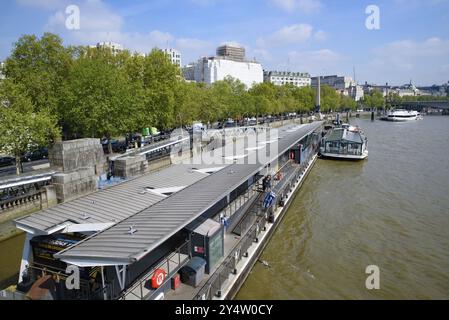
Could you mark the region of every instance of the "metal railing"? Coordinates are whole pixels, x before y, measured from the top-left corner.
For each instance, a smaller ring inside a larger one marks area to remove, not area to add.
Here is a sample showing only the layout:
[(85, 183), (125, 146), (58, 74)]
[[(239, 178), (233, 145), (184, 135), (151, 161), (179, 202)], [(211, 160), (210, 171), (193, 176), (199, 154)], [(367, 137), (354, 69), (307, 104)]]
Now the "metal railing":
[[(28, 266), (27, 271), (30, 277), (37, 280), (50, 274), (55, 285), (54, 293), (57, 295), (55, 299), (62, 300), (83, 300), (102, 299), (103, 296), (98, 296), (101, 292), (101, 284), (96, 282), (92, 282), (85, 279), (79, 279), (79, 289), (72, 289), (70, 290), (66, 288), (66, 281), (69, 276), (65, 272), (65, 270), (61, 269), (51, 266), (47, 266), (43, 264), (33, 263)], [(57, 284), (61, 283), (60, 290), (57, 289)], [(96, 285), (100, 288), (95, 288), (94, 285)]]
[[(147, 299), (153, 292), (143, 293), (149, 289), (144, 289), (145, 285), (157, 269), (163, 269), (167, 272), (165, 281), (161, 284), (161, 288), (168, 281), (170, 281), (171, 276), (184, 266), (190, 259), (189, 246), (190, 248), (190, 243), (188, 240), (178, 248), (173, 253), (168, 256), (163, 258), (162, 261), (148, 271), (145, 272), (138, 276), (134, 283), (130, 285), (128, 289), (120, 295), (118, 299), (123, 300), (127, 300), (127, 297), (131, 295), (141, 300)], [(170, 271), (170, 261), (177, 265)], [(182, 253), (186, 257), (181, 257)]]
[[(211, 300), (214, 296), (220, 298), (222, 294), (222, 287), (229, 278), (230, 274), (235, 272), (238, 263), (244, 256), (247, 257), (249, 248), (256, 242), (258, 242), (258, 236), (264, 229), (267, 223), (267, 211), (262, 209), (263, 210), (255, 210), (259, 214), (251, 215), (255, 220), (248, 229), (248, 231), (242, 235), (241, 239), (237, 242), (216, 270), (193, 298), (195, 300)], [(304, 174), (311, 161), (316, 153), (316, 147), (304, 162), (294, 168), (295, 169), (282, 179), (288, 179), (277, 192), (283, 195), (289, 191), (295, 183), (297, 183)], [(254, 207), (260, 206), (260, 202), (256, 201)], [(276, 182), (276, 185), (282, 181), (283, 180)], [(254, 209), (253, 207), (248, 209), (250, 210)]]

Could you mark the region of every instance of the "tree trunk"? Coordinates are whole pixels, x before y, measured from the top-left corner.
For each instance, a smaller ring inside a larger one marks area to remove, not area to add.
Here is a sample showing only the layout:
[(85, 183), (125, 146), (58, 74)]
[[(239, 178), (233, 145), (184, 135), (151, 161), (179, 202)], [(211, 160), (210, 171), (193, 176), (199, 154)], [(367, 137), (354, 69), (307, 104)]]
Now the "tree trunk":
[(23, 170), (22, 169), (20, 156), (16, 156), (15, 158), (16, 174), (19, 175), (21, 174)]

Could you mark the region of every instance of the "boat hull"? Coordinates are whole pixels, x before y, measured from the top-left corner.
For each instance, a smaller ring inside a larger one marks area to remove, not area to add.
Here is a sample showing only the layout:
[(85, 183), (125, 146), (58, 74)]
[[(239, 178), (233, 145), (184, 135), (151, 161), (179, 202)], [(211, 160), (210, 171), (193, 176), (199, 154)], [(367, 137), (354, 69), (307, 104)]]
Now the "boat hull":
[(325, 153), (320, 153), (320, 157), (323, 158), (329, 159), (342, 160), (359, 161), (367, 159), (368, 155), (368, 151), (366, 151), (361, 155), (347, 155), (343, 154)]
[(409, 122), (419, 120), (419, 118), (417, 117), (406, 118), (392, 117), (382, 117), (379, 119), (383, 121), (398, 122)]

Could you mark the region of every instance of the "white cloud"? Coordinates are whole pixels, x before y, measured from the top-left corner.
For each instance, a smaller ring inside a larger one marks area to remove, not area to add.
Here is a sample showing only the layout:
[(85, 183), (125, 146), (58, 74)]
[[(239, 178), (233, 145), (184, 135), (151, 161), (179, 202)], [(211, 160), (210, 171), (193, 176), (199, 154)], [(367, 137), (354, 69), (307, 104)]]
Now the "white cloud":
[(271, 54), (268, 50), (264, 49), (255, 49), (252, 51), (252, 55), (259, 61), (263, 60), (264, 61), (272, 61), (273, 58)]
[(447, 81), (448, 77), (447, 71), (443, 67), (449, 64), (449, 39), (441, 39), (436, 37), (432, 37), (420, 42), (409, 40), (402, 40), (389, 43), (384, 46), (373, 49), (373, 58), (368, 67), (372, 70), (376, 70), (376, 74), (370, 74), (374, 77), (377, 74), (381, 75), (383, 79), (391, 79), (390, 82), (401, 83), (408, 82), (410, 78), (413, 78), (419, 75), (419, 79), (414, 79), (415, 83), (429, 84)]
[(182, 52), (182, 58), (184, 64), (196, 61), (199, 58), (203, 56), (207, 56), (214, 52), (214, 44), (210, 42), (198, 39), (186, 38), (180, 38), (175, 40), (175, 47)]
[(288, 55), (290, 63), (298, 70), (310, 72), (312, 74), (322, 74), (330, 72), (336, 72), (336, 64), (343, 60), (342, 56), (338, 53), (329, 49), (320, 49), (322, 50), (310, 51), (305, 51), (301, 52), (297, 51), (291, 51)]
[(85, 0), (78, 4), (80, 11), (80, 29), (75, 31), (70, 31), (65, 28), (65, 21), (67, 17), (64, 8), (56, 12), (49, 18), (45, 27), (45, 30), (61, 33), (66, 35), (71, 39), (84, 44), (93, 44), (99, 41), (120, 41), (122, 36), (120, 31), (123, 25), (123, 18), (112, 11), (100, 0)]
[(313, 32), (313, 27), (308, 24), (293, 24), (295, 25), (286, 26), (266, 37), (262, 37), (257, 40), (258, 46), (262, 48), (271, 47), (277, 47), (291, 45), (296, 45), (301, 44), (311, 39), (313, 39), (321, 41), (326, 39), (327, 35), (324, 31)]
[(154, 30), (146, 32), (123, 32), (124, 18), (112, 11), (106, 3), (100, 0), (84, 0), (78, 3), (80, 10), (80, 30), (70, 30), (66, 29), (65, 24), (66, 16), (64, 7), (60, 9), (50, 16), (44, 29), (59, 34), (65, 39), (68, 44), (83, 45), (93, 45), (98, 42), (107, 41), (111, 41), (120, 43), (126, 48), (133, 52), (145, 53), (150, 52), (152, 48), (157, 47), (161, 48), (170, 47), (174, 47), (180, 50), (183, 56), (183, 61), (192, 61), (203, 55), (207, 55), (213, 52), (214, 48), (213, 44), (209, 42), (197, 39), (187, 38), (177, 38), (170, 33), (159, 30)]
[(323, 6), (320, 0), (271, 0), (275, 5), (286, 11), (291, 13), (297, 11), (308, 14), (319, 12)]

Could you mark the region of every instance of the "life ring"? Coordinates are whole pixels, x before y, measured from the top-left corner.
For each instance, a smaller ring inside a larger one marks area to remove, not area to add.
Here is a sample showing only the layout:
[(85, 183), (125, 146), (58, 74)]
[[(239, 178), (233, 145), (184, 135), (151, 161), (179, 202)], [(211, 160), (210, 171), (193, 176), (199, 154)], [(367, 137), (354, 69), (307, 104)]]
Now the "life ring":
[(151, 278), (151, 286), (153, 289), (157, 289), (158, 288), (162, 285), (165, 280), (166, 276), (166, 274), (165, 270), (161, 269), (156, 269), (152, 277)]
[(282, 180), (283, 176), (281, 171), (279, 171), (276, 175), (276, 177), (275, 177), (277, 181), (278, 181)]

